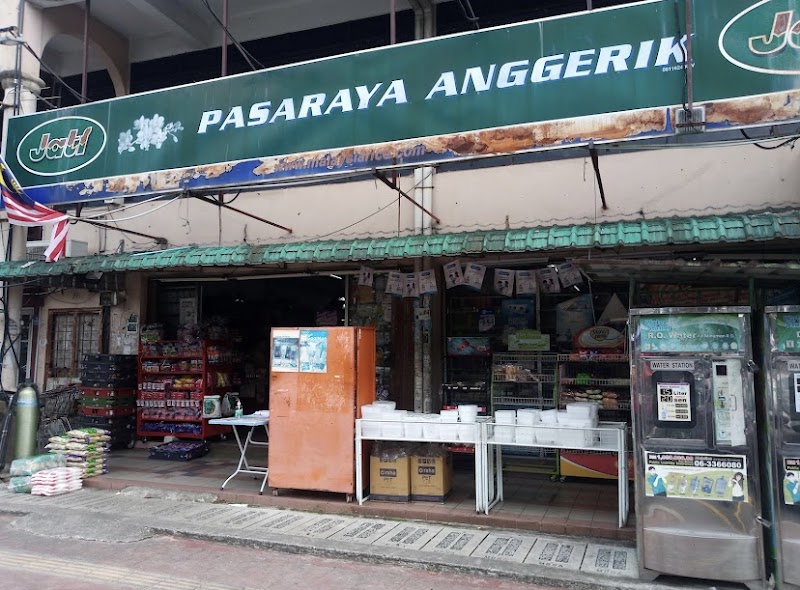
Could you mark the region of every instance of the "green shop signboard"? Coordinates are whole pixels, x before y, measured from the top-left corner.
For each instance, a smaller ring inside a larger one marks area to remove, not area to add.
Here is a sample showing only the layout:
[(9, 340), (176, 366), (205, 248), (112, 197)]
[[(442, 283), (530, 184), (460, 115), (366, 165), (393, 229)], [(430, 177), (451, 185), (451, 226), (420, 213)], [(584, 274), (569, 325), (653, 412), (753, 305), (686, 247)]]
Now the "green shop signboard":
[(645, 352), (704, 352), (713, 353), (740, 352), (744, 350), (741, 318), (736, 314), (678, 314), (674, 315), (664, 315), (642, 316), (639, 327), (639, 336), (641, 343), (641, 350)]
[(775, 337), (775, 346), (779, 352), (800, 352), (800, 314), (792, 313), (776, 313), (774, 337)]
[[(685, 101), (687, 51), (683, 1), (653, 0), (644, 2), (382, 48), (10, 119), (5, 157), (30, 196), (46, 204), (96, 200), (113, 196), (257, 186), (292, 178), (361, 173), (392, 165), (406, 166), (575, 145), (674, 134), (674, 110)], [(754, 111), (737, 97), (765, 96), (772, 106), (758, 110), (769, 123), (797, 119), (800, 96), (800, 0), (692, 0), (694, 97), (696, 104), (718, 104), (708, 112), (707, 130), (756, 121), (736, 118)]]

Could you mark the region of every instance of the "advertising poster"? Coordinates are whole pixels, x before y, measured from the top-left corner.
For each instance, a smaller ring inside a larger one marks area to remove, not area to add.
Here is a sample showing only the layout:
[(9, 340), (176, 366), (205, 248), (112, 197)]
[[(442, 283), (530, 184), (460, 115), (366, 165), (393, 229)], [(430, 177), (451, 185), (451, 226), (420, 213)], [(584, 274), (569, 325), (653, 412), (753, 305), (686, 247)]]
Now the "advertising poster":
[(537, 275), (535, 270), (520, 270), (516, 272), (516, 290), (517, 296), (534, 295), (538, 293)]
[(749, 502), (746, 457), (741, 455), (689, 454), (685, 453), (657, 453), (644, 451), (645, 495), (651, 497), (681, 498), (711, 501)]
[(577, 266), (571, 263), (565, 263), (558, 266), (558, 274), (561, 285), (566, 288), (583, 283), (583, 278), (579, 269)]
[(513, 328), (522, 329), (535, 327), (535, 306), (533, 301), (527, 300), (513, 299), (515, 300), (504, 300), (501, 304), (501, 317), (503, 325), (508, 328)]
[(386, 288), (385, 292), (390, 295), (401, 296), (403, 293), (403, 275), (399, 272), (394, 271), (388, 273)]
[(642, 351), (677, 352), (735, 352), (744, 350), (740, 316), (733, 314), (687, 314), (642, 316), (639, 329)]
[(775, 335), (777, 350), (780, 352), (800, 352), (800, 314), (792, 313), (779, 313), (776, 318)]
[(494, 274), (494, 289), (498, 294), (510, 297), (513, 293), (514, 289), (515, 271), (507, 269), (495, 269)]
[(452, 262), (445, 264), (443, 268), (445, 279), (446, 288), (450, 289), (464, 284), (464, 278), (460, 261), (457, 260)]
[(464, 284), (465, 285), (475, 290), (481, 290), (486, 272), (486, 267), (482, 265), (472, 263), (466, 265), (466, 267), (463, 278)]
[(660, 421), (677, 422), (691, 422), (690, 387), (690, 383), (657, 383), (657, 408)]
[(299, 337), (300, 359), (300, 373), (327, 373), (327, 359), (328, 333), (324, 330), (301, 330)]
[(436, 274), (434, 270), (426, 270), (420, 272), (418, 277), (419, 287), (419, 293), (422, 295), (436, 294), (438, 290), (436, 279)]
[(548, 268), (539, 269), (538, 273), (540, 288), (543, 293), (559, 293), (561, 290), (557, 273), (556, 268)]
[(359, 286), (363, 286), (372, 287), (374, 280), (374, 271), (372, 268), (365, 266), (361, 266), (359, 274), (358, 283)]
[(584, 294), (562, 302), (557, 305), (556, 310), (556, 341), (562, 343), (572, 343), (576, 335), (593, 325), (594, 321), (593, 303), (591, 295)]
[(418, 277), (417, 273), (405, 273), (403, 277), (403, 297), (419, 297), (419, 292)]
[(273, 339), (272, 344), (272, 370), (276, 372), (297, 372), (299, 369), (299, 344), (300, 330), (274, 330), (272, 334)]
[(491, 352), (490, 339), (485, 337), (449, 337), (447, 340), (447, 352), (448, 356), (490, 356)]
[(483, 309), (479, 311), (478, 328), (479, 332), (489, 332), (493, 331), (496, 325), (496, 318), (495, 313), (493, 309)]
[(784, 476), (783, 481), (783, 491), (784, 503), (788, 505), (800, 505), (800, 457), (783, 457)]

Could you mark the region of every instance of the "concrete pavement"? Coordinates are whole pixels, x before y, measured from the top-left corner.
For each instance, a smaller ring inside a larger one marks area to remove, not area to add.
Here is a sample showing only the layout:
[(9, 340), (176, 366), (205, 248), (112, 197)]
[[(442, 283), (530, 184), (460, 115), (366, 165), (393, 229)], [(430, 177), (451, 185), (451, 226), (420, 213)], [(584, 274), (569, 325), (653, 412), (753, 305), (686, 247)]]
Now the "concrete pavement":
[(159, 534), (182, 538), (217, 542), (235, 546), (272, 550), (374, 564), (408, 565), (429, 570), (497, 578), (538, 585), (577, 588), (651, 589), (672, 588), (706, 588), (710, 585), (684, 580), (660, 580), (656, 583), (640, 582), (636, 577), (636, 552), (630, 545), (486, 528), (313, 513), (256, 506), (214, 503), (213, 495), (198, 496), (174, 494), (168, 499), (163, 491), (136, 489), (114, 492), (83, 489), (79, 492), (48, 498), (0, 491), (0, 513), (17, 515), (13, 526), (21, 533), (76, 540), (110, 542), (136, 542)]

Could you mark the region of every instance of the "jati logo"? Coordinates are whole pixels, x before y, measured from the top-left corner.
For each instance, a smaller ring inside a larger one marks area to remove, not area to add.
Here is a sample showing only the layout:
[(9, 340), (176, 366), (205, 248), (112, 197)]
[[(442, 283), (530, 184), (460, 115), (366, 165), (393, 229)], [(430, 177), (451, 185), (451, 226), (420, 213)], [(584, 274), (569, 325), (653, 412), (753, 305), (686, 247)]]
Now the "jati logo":
[(800, 49), (800, 18), (795, 20), (794, 10), (779, 12), (775, 14), (772, 29), (768, 35), (764, 35), (754, 36), (749, 38), (749, 47), (750, 51), (759, 56), (767, 56), (781, 53), (788, 48), (795, 49)]
[(46, 158), (49, 160), (59, 160), (63, 158), (71, 158), (84, 155), (93, 129), (91, 126), (87, 126), (81, 134), (80, 130), (75, 128), (71, 129), (66, 137), (52, 137), (50, 133), (46, 133), (42, 134), (38, 147), (30, 150), (29, 157), (32, 162), (39, 162)]
[(718, 43), (720, 51), (724, 58), (734, 65), (745, 70), (764, 74), (797, 76), (800, 72), (800, 4), (800, 0), (762, 0), (752, 4), (731, 18), (721, 31)]

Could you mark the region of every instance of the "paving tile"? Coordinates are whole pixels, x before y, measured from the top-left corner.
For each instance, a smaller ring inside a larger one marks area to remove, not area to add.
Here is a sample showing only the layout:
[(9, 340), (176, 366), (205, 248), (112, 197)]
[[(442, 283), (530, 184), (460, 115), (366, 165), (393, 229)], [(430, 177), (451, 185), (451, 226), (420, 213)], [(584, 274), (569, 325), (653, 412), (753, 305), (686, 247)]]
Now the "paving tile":
[(487, 535), (487, 531), (483, 531), (472, 529), (451, 528), (449, 527), (443, 529), (421, 549), (424, 551), (462, 555), (467, 556), (473, 552)]
[(205, 525), (219, 519), (231, 514), (237, 509), (228, 508), (223, 505), (215, 504), (205, 504), (207, 505), (193, 506), (191, 510), (182, 510), (175, 518), (182, 521), (188, 521), (192, 524), (196, 524)]
[(402, 523), (401, 525), (388, 532), (383, 536), (375, 541), (374, 545), (390, 546), (407, 549), (418, 550), (424, 546), (444, 528), (442, 526), (411, 523)]
[(571, 570), (578, 570), (581, 566), (585, 552), (588, 544), (561, 540), (544, 538), (540, 538), (535, 543), (532, 549), (524, 561), (525, 563)]
[(315, 521), (322, 517), (320, 515), (316, 515), (293, 512), (285, 511), (277, 511), (271, 517), (260, 522), (248, 528), (250, 530), (256, 530), (273, 533), (279, 532), (282, 533), (305, 522)]
[(372, 544), (390, 531), (402, 525), (396, 521), (378, 520), (373, 519), (369, 520), (357, 519), (356, 521), (336, 533), (329, 538), (332, 540), (338, 540), (366, 544)]
[(220, 519), (213, 521), (213, 526), (223, 526), (227, 528), (238, 529), (244, 529), (252, 527), (273, 517), (278, 511), (271, 509), (243, 509), (239, 512), (230, 514)]
[(636, 550), (632, 548), (590, 544), (586, 550), (580, 570), (589, 573), (632, 578), (638, 578), (638, 564)]
[(356, 520), (350, 517), (329, 515), (324, 515), (319, 518), (311, 521), (304, 521), (293, 527), (286, 530), (287, 534), (299, 536), (305, 536), (315, 538), (326, 539), (350, 525)]
[(479, 546), (472, 554), (473, 557), (477, 557), (522, 563), (538, 538), (531, 536), (509, 534), (489, 533)]

